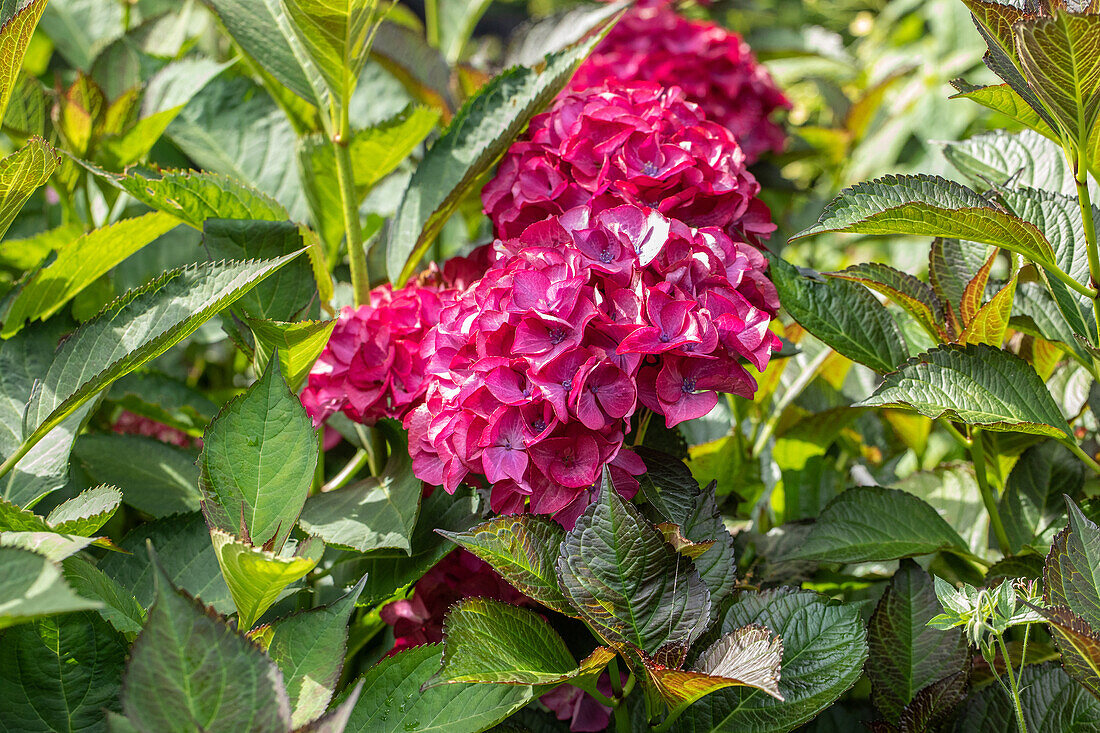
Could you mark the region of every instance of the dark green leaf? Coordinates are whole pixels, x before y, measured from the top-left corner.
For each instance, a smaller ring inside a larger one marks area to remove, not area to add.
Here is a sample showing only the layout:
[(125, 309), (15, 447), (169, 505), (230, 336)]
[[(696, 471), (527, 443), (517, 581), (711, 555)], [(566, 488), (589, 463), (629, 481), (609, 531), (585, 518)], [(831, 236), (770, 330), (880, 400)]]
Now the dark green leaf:
[(1069, 525), (1055, 537), (1044, 567), (1044, 599), (1047, 606), (1063, 606), (1084, 619), (1086, 623), (1094, 628), (1100, 628), (1100, 528), (1085, 517), (1075, 503), (1067, 498), (1066, 502), (1069, 509)]
[(1067, 674), (1083, 686), (1095, 697), (1100, 698), (1100, 635), (1079, 616), (1064, 606), (1053, 606), (1039, 611), (1049, 624), (1052, 636), (1062, 656), (1062, 665)]
[[(303, 243), (296, 224), (287, 221), (271, 222), (219, 219), (208, 219), (203, 224), (203, 242), (212, 260), (268, 260), (278, 258), (302, 250)], [(234, 307), (249, 318), (295, 321), (317, 293), (308, 258), (298, 258), (252, 289), (238, 300)]]
[(344, 661), (348, 631), (348, 623), (364, 584), (365, 578), (343, 596), (329, 605), (310, 609), (276, 621), (271, 624), (267, 652), (279, 667), (285, 681), (292, 709), (292, 725), (299, 726), (323, 714), (336, 687)]
[(89, 561), (81, 557), (69, 557), (62, 562), (64, 577), (80, 596), (103, 603), (97, 612), (117, 630), (131, 639), (139, 633), (145, 621), (145, 611), (131, 594)]
[(875, 263), (863, 263), (851, 266), (842, 271), (829, 274), (833, 277), (841, 278), (858, 282), (888, 297), (914, 317), (931, 334), (942, 335), (942, 324), (945, 318), (943, 305), (931, 287), (914, 276), (883, 264)]
[(682, 733), (767, 733), (788, 731), (809, 720), (829, 705), (854, 684), (860, 676), (867, 653), (866, 634), (857, 606), (836, 604), (813, 592), (788, 589), (778, 589), (739, 596), (723, 619), (722, 632), (727, 633), (750, 624), (760, 624), (782, 638), (784, 647), (779, 688), (783, 702), (752, 688), (731, 688), (715, 692), (691, 706), (671, 729)]
[(0, 731), (90, 731), (103, 729), (106, 710), (120, 710), (118, 696), (126, 652), (125, 639), (95, 613), (87, 611), (42, 619), (7, 631), (0, 646)]
[(1011, 353), (983, 344), (941, 346), (911, 359), (886, 377), (874, 394), (857, 405), (864, 407), (909, 407), (930, 418), (947, 416), (951, 419), (996, 431), (1011, 431), (1062, 438), (1067, 436), (1066, 421), (1041, 379), (1029, 364)]
[(413, 730), (425, 733), (463, 733), (488, 729), (526, 704), (537, 694), (535, 689), (526, 685), (464, 684), (460, 683), (436, 686), (421, 692), (420, 687), (440, 668), (442, 653), (440, 645), (428, 644), (403, 651), (380, 662), (362, 676), (363, 687), (346, 729), (350, 733), (396, 733)]
[[(117, 486), (122, 492), (124, 502), (154, 517), (161, 517), (183, 512), (197, 511), (200, 507), (201, 494), (198, 489), (198, 469), (195, 465), (196, 456), (194, 452), (175, 447), (147, 437), (116, 434), (84, 434), (76, 442), (73, 449), (74, 459), (95, 482)], [(136, 455), (143, 457), (139, 462), (131, 459)]]
[[(1066, 674), (1055, 662), (1039, 665), (1026, 665), (1019, 673), (1018, 683), (1023, 692), (1020, 697), (1028, 731), (1057, 731), (1061, 733), (1090, 733), (1100, 728), (1100, 703)], [(1018, 729), (1012, 699), (997, 684), (990, 684), (970, 696), (955, 724), (954, 731), (958, 733), (970, 733), (974, 731), (1006, 731)]]
[(412, 275), (419, 261), (465, 193), (504, 151), (533, 115), (542, 109), (568, 82), (576, 68), (598, 41), (602, 34), (597, 34), (592, 38), (547, 58), (544, 66), (537, 68), (516, 67), (494, 78), (462, 107), (443, 134), (428, 151), (411, 178), (391, 227), (387, 250), (387, 270), (392, 282), (403, 283)]
[(969, 649), (960, 627), (943, 631), (927, 626), (927, 622), (943, 612), (929, 575), (911, 560), (903, 560), (871, 616), (868, 629), (869, 658), (867, 664), (867, 673), (872, 683), (872, 697), (877, 708), (890, 723), (898, 724), (905, 708), (921, 690), (945, 677), (962, 671), (969, 662)]
[(1011, 544), (1009, 551), (1018, 554), (1026, 544), (1045, 546), (1050, 543), (1062, 519), (1062, 494), (1077, 495), (1084, 485), (1084, 467), (1067, 449), (1053, 441), (1047, 441), (1026, 450), (1014, 466), (1006, 481), (1004, 491), (999, 502), (999, 510)]
[[(966, 542), (927, 503), (904, 491), (879, 487), (866, 486), (849, 489), (830, 502), (815, 524), (804, 544), (790, 557), (840, 563), (881, 561), (934, 553), (943, 550), (967, 552)], [(882, 517), (890, 517), (890, 522), (884, 522)]]
[(186, 515), (177, 515), (141, 525), (131, 531), (119, 542), (119, 546), (130, 554), (110, 553), (99, 564), (100, 569), (123, 588), (130, 592), (145, 609), (152, 604), (155, 596), (154, 578), (156, 570), (151, 563), (146, 548), (149, 541), (157, 548), (162, 567), (175, 584), (223, 613), (234, 611), (234, 603), (221, 573), (208, 530), (200, 514), (196, 513)]
[(206, 431), (200, 461), (200, 485), (203, 495), (202, 509), (209, 525), (245, 539), (255, 546), (270, 546), (276, 553), (281, 549), (298, 518), (312, 482), (318, 456), (318, 445), (310, 419), (298, 398), (289, 391), (276, 362), (272, 361), (262, 377), (249, 390), (226, 405)]
[(146, 624), (131, 650), (122, 690), (122, 706), (127, 717), (139, 729), (169, 732), (202, 730), (211, 732), (272, 731), (289, 730), (290, 708), (281, 673), (272, 661), (250, 641), (240, 635), (200, 602), (175, 587), (166, 573), (156, 568), (156, 601), (150, 610)]
[(934, 290), (944, 304), (946, 310), (953, 311), (956, 320), (966, 285), (988, 259), (990, 252), (990, 246), (954, 239), (936, 238), (933, 242), (929, 257), (929, 279)]
[(1042, 263), (1052, 262), (1053, 254), (1050, 245), (1035, 227), (993, 207), (975, 192), (957, 183), (938, 177), (920, 176), (887, 176), (846, 189), (826, 207), (817, 224), (795, 235), (795, 239), (825, 232), (846, 232), (870, 234), (906, 234), (956, 238), (995, 245)]
[(623, 501), (606, 476), (598, 499), (581, 515), (561, 546), (557, 566), (561, 590), (582, 617), (607, 643), (618, 650), (636, 648), (651, 656), (665, 646), (686, 647), (702, 634), (709, 622), (710, 594), (691, 561), (673, 550), (656, 528), (646, 520), (632, 504)]
[(790, 315), (809, 332), (843, 355), (880, 372), (892, 371), (910, 356), (903, 336), (886, 308), (865, 288), (853, 282), (831, 278), (819, 280), (802, 274), (793, 266), (778, 258), (772, 257), (770, 271), (782, 303)]
[(525, 514), (497, 516), (465, 532), (456, 533), (441, 531), (441, 535), (463, 547), (491, 565), (501, 576), (523, 594), (552, 609), (568, 615), (577, 614), (559, 588), (555, 567), (561, 544), (566, 534), (560, 525), (548, 518), (538, 515)]
[(40, 438), (111, 382), (162, 353), (192, 333), (204, 322), (297, 255), (289, 255), (280, 259), (257, 262), (232, 262), (200, 265), (171, 271), (141, 288), (131, 291), (108, 306), (93, 320), (83, 325), (61, 346), (32, 397), (24, 417), (25, 443)]

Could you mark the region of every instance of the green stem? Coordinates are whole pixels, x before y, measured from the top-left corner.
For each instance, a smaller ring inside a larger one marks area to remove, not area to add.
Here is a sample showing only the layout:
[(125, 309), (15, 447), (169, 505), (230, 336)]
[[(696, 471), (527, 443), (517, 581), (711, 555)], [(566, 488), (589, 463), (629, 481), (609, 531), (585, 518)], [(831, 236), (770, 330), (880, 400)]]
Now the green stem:
[(984, 451), (979, 428), (972, 429), (970, 450), (980, 494), (990, 519), (991, 525), (1001, 550), (1006, 555), (1010, 553), (1011, 544), (1001, 518), (994, 493), (988, 482)]
[(752, 456), (758, 456), (762, 452), (777, 426), (785, 409), (795, 400), (816, 376), (827, 358), (833, 353), (831, 349), (825, 348), (808, 363), (802, 370), (799, 376), (784, 393), (782, 398), (776, 402), (768, 419), (755, 437), (752, 448)]
[(1071, 438), (1066, 440), (1063, 444), (1092, 470), (1100, 475), (1100, 466), (1094, 458), (1090, 456)]
[(971, 441), (960, 433), (947, 419), (942, 418), (938, 421), (964, 449), (969, 450), (971, 446)]
[[(1083, 150), (1079, 150), (1074, 162), (1075, 178), (1079, 204), (1082, 216), (1090, 276), (1090, 286), (1096, 291), (1100, 282), (1100, 250), (1098, 246), (1090, 194), (1088, 188), (1088, 180), (1087, 161)], [(1092, 301), (1098, 339), (1100, 337), (1100, 299), (1093, 295)], [(1096, 346), (1100, 341), (1092, 341)]]
[(32, 442), (24, 441), (15, 452), (0, 465), (0, 478), (6, 474), (27, 454), (37, 441)]
[(366, 450), (360, 448), (342, 469), (329, 482), (324, 484), (320, 490), (322, 493), (332, 491), (343, 487), (354, 477), (363, 466), (368, 464), (370, 457)]
[(1048, 273), (1053, 275), (1078, 293), (1087, 298), (1094, 300), (1097, 298), (1097, 289), (1084, 285), (1079, 282), (1067, 273), (1057, 267), (1051, 267), (1049, 266), (1045, 268)]
[(425, 15), (426, 35), (428, 44), (434, 48), (438, 48), (440, 44), (440, 34), (439, 23), (438, 0), (426, 0), (425, 5)]
[(1027, 729), (1020, 698), (1020, 694), (1018, 686), (1011, 662), (1003, 639), (1003, 635), (997, 633), (996, 637), (1004, 659), (1010, 685), (1018, 727), (1020, 733), (1027, 733)]
[(350, 124), (347, 105), (342, 105), (340, 112), (340, 122), (337, 134), (332, 139), (333, 144), (345, 226), (345, 232), (354, 297), (354, 304), (357, 306), (369, 301), (370, 280), (366, 254), (363, 247), (362, 232), (358, 208), (358, 198), (354, 182), (349, 149), (350, 137)]

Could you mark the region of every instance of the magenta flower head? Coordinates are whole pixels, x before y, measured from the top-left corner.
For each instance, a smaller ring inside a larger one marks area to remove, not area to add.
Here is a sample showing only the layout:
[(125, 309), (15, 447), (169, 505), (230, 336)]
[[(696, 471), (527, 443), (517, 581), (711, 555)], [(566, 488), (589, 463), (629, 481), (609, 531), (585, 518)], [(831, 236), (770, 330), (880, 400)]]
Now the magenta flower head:
[(437, 322), (440, 309), (451, 297), (451, 291), (412, 283), (396, 292), (388, 284), (370, 292), (370, 301), (356, 308), (343, 307), (327, 345), (311, 370), (301, 399), (316, 427), (335, 412), (342, 412), (355, 422), (372, 425), (384, 417), (403, 419), (411, 406), (420, 401), (425, 391), (425, 362), (420, 349), (421, 341), (428, 330)]
[[(676, 87), (665, 88), (656, 83), (607, 81), (607, 85), (560, 97), (548, 111), (533, 118), (524, 137), (510, 148), (501, 162), (496, 175), (483, 189), (482, 202), (501, 239), (518, 238), (528, 226), (582, 205), (602, 207), (624, 202), (651, 209), (694, 227), (720, 227), (740, 237), (770, 234), (774, 230), (767, 207), (756, 198), (760, 186), (745, 167), (746, 157), (729, 130), (712, 121)], [(588, 247), (603, 249), (608, 243), (592, 242)]]
[(452, 493), (469, 474), (482, 475), (491, 483), (491, 508), (498, 513), (532, 512), (551, 515), (569, 527), (592, 499), (603, 469), (609, 468), (617, 489), (630, 496), (645, 465), (623, 443), (639, 404), (664, 417), (669, 426), (704, 414), (716, 405), (718, 390), (751, 397), (757, 385), (742, 361), (762, 370), (780, 342), (767, 327), (779, 306), (775, 290), (766, 276), (766, 261), (754, 246), (734, 239), (721, 227), (694, 228), (651, 207), (593, 202), (528, 226), (519, 237), (494, 243), (494, 257), (482, 278), (439, 308), (439, 323), (423, 337), (421, 353), (428, 381), (423, 403), (406, 416), (415, 475)]
[(653, 82), (667, 87), (680, 86), (687, 100), (698, 105), (709, 119), (727, 128), (737, 140), (749, 165), (767, 151), (781, 151), (786, 139), (782, 128), (771, 119), (777, 110), (790, 108), (790, 104), (763, 67), (757, 63), (749, 47), (739, 35), (713, 24), (686, 19), (675, 12), (667, 0), (638, 3), (631, 8), (580, 67), (571, 82), (571, 89), (577, 91), (600, 86), (611, 80)]

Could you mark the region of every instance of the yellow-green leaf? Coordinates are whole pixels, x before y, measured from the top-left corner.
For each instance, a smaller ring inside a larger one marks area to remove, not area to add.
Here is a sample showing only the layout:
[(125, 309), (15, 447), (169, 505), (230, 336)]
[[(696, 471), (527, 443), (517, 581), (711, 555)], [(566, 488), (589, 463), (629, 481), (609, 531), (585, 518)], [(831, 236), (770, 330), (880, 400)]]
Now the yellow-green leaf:
[(40, 137), (32, 137), (22, 148), (0, 160), (0, 238), (4, 235), (21, 208), (33, 192), (47, 181), (60, 160), (53, 148)]
[(46, 0), (32, 0), (0, 28), (0, 119), (3, 119), (9, 100), (21, 67), (23, 58), (31, 38), (46, 5)]

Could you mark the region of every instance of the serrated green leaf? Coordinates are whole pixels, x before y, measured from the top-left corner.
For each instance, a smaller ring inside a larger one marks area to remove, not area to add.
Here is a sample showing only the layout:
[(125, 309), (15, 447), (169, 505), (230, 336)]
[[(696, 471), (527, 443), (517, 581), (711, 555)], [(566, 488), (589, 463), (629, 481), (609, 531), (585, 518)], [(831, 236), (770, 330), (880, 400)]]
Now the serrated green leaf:
[(238, 628), (249, 630), (281, 595), (287, 586), (303, 577), (315, 567), (323, 552), (324, 546), (323, 542), (307, 540), (300, 544), (293, 555), (282, 554), (278, 555), (252, 546), (223, 531), (212, 529), (211, 534), (212, 544), (224, 577), (238, 611)]
[(898, 371), (887, 375), (881, 385), (872, 396), (857, 404), (862, 407), (907, 406), (933, 419), (942, 416), (995, 431), (1010, 431), (1064, 438), (1067, 434), (1065, 420), (1040, 378), (1026, 362), (1008, 352), (982, 344), (969, 344), (964, 346), (948, 345), (939, 347), (909, 360)]
[(32, 137), (23, 147), (0, 160), (0, 238), (4, 235), (20, 210), (31, 194), (48, 180), (57, 166), (58, 158), (56, 151), (40, 137)]
[(391, 445), (390, 457), (381, 476), (366, 479), (344, 488), (311, 496), (306, 501), (300, 520), (303, 530), (333, 545), (363, 552), (386, 548), (394, 548), (412, 554), (411, 538), (417, 523), (423, 484), (413, 473), (405, 436), (394, 422), (385, 422), (380, 425)]
[(0, 648), (0, 731), (86, 731), (103, 730), (105, 710), (119, 711), (118, 695), (126, 653), (125, 640), (95, 613), (86, 611), (37, 620), (6, 632)]
[(929, 256), (929, 279), (934, 291), (944, 305), (945, 312), (956, 331), (961, 330), (959, 307), (967, 284), (989, 257), (990, 249), (988, 245), (972, 243), (964, 240), (937, 238), (932, 243)]
[(343, 667), (348, 631), (348, 622), (365, 583), (364, 577), (347, 593), (329, 605), (310, 609), (273, 622), (270, 628), (271, 636), (266, 650), (282, 671), (292, 709), (292, 725), (299, 726), (322, 715), (332, 697)]
[(27, 320), (45, 320), (93, 282), (131, 254), (179, 224), (176, 219), (163, 213), (154, 212), (132, 219), (127, 219), (83, 235), (60, 250), (57, 258), (47, 266), (35, 272), (23, 286), (9, 307), (0, 337), (9, 338), (21, 329)]
[(4, 499), (0, 498), (0, 531), (33, 532), (48, 532), (52, 529), (44, 518), (27, 509), (21, 508), (17, 505)]
[[(959, 462), (942, 464), (931, 470), (915, 472), (891, 487), (913, 494), (931, 506), (944, 521), (958, 532), (972, 553), (981, 557), (988, 553), (989, 545), (989, 517), (982, 501), (972, 464)], [(983, 438), (987, 439), (993, 434), (985, 434)]]
[[(0, 343), (0, 453), (9, 458), (19, 450), (23, 439), (22, 428), (23, 416), (35, 382), (45, 373), (54, 355), (58, 341), (67, 328), (64, 319), (55, 319), (51, 323), (40, 324), (11, 339)], [(70, 417), (57, 429), (31, 449), (0, 482), (0, 496), (19, 506), (31, 506), (42, 497), (67, 484), (70, 451), (75, 435), (80, 429), (91, 407), (90, 403)]]
[(91, 545), (94, 540), (90, 538), (48, 531), (50, 532), (0, 532), (0, 547), (14, 547), (36, 552), (54, 562), (58, 562), (77, 553)]
[(216, 528), (278, 553), (297, 521), (310, 488), (318, 458), (318, 444), (309, 418), (299, 399), (289, 391), (276, 362), (272, 362), (262, 376), (246, 393), (227, 404), (207, 429), (200, 458), (200, 488), (203, 494), (203, 513), (212, 529)]
[(496, 572), (523, 594), (548, 607), (567, 615), (576, 615), (575, 611), (559, 587), (555, 567), (561, 544), (566, 534), (560, 525), (548, 518), (538, 515), (525, 514), (497, 516), (465, 532), (456, 533), (443, 531), (439, 533), (490, 564)]
[(0, 600), (0, 629), (29, 621), (39, 617), (97, 608), (102, 604), (75, 595), (56, 565), (44, 556), (29, 550), (13, 547), (0, 547)]
[[(200, 507), (201, 495), (198, 489), (198, 470), (195, 464), (196, 452), (168, 445), (149, 437), (117, 434), (86, 434), (79, 437), (73, 448), (73, 458), (94, 481), (119, 487), (124, 503), (154, 517), (162, 517), (178, 513), (197, 511)], [(131, 460), (137, 455), (142, 456), (140, 461)]]
[(795, 267), (776, 257), (772, 257), (770, 271), (781, 301), (790, 315), (808, 331), (841, 354), (880, 372), (892, 371), (909, 357), (908, 347), (896, 323), (882, 304), (863, 287), (847, 280), (827, 279), (816, 280), (800, 273)]
[(284, 7), (300, 40), (319, 70), (334, 98), (341, 104), (346, 104), (350, 99), (363, 64), (367, 57), (367, 48), (372, 26), (376, 22), (375, 13), (376, 2), (369, 0), (284, 0)]
[(141, 288), (132, 291), (109, 305), (96, 318), (80, 327), (61, 347), (32, 397), (24, 417), (24, 442), (33, 444), (93, 396), (116, 379), (161, 354), (192, 333), (204, 322), (299, 254), (295, 253), (275, 260), (256, 262), (235, 262), (204, 264), (171, 271)]
[(599, 497), (579, 518), (560, 546), (557, 568), (560, 587), (565, 596), (594, 631), (617, 651), (635, 648), (651, 656), (665, 646), (688, 647), (709, 625), (710, 594), (691, 561), (673, 550), (656, 528), (646, 520), (632, 504), (624, 502), (605, 476)]
[(781, 588), (757, 593), (742, 594), (731, 606), (722, 623), (723, 634), (751, 624), (760, 624), (782, 638), (784, 647), (779, 688), (783, 702), (752, 688), (730, 688), (714, 692), (692, 705), (672, 727), (673, 731), (688, 733), (777, 733), (791, 730), (814, 717), (853, 685), (860, 676), (867, 653), (866, 634), (857, 606), (837, 604), (813, 592)]
[(911, 560), (903, 560), (870, 618), (868, 629), (869, 654), (867, 672), (872, 684), (872, 698), (876, 707), (889, 723), (898, 724), (904, 710), (923, 688), (965, 668), (969, 660), (969, 652), (961, 628), (942, 631), (926, 626), (930, 619), (943, 612), (929, 575)]
[(950, 99), (968, 99), (1014, 120), (1022, 125), (1053, 139), (1055, 134), (1046, 123), (1009, 84), (992, 85), (980, 87), (961, 85), (956, 81), (951, 83), (960, 91)]
[(845, 190), (827, 206), (816, 224), (795, 235), (793, 240), (825, 232), (847, 232), (869, 234), (905, 234), (957, 238), (995, 245), (1045, 264), (1053, 262), (1053, 252), (1050, 245), (1035, 226), (994, 208), (974, 191), (947, 179), (930, 176), (895, 176), (891, 175), (853, 186)]
[(311, 104), (321, 108), (325, 100), (322, 80), (319, 72), (294, 32), (281, 0), (205, 0), (225, 26), (227, 31), (246, 53), (283, 85)]
[(124, 713), (139, 729), (169, 732), (203, 730), (212, 732), (282, 731), (290, 728), (290, 708), (281, 673), (272, 661), (250, 641), (240, 635), (201, 603), (176, 588), (167, 574), (156, 568), (156, 600), (149, 612), (145, 626), (131, 649), (122, 689), (121, 700)]
[(113, 174), (81, 161), (89, 171), (153, 209), (167, 213), (201, 231), (204, 220), (211, 218), (280, 221), (290, 218), (287, 211), (274, 199), (237, 180), (216, 174), (196, 171), (162, 170), (147, 175), (137, 171), (125, 174)]
[(1070, 676), (1088, 690), (1095, 697), (1100, 698), (1100, 636), (1084, 619), (1064, 606), (1056, 606), (1037, 610), (1047, 622), (1056, 645), (1062, 656), (1062, 666)]
[(701, 654), (695, 670), (670, 669), (648, 659), (645, 663), (646, 675), (670, 709), (670, 714), (675, 714), (705, 696), (728, 687), (754, 687), (780, 700), (784, 699), (778, 689), (783, 643), (766, 628), (756, 625), (748, 625), (724, 635)]
[(32, 0), (17, 11), (0, 26), (0, 119), (4, 119), (11, 95), (16, 83), (29, 42), (46, 6), (46, 0)]
[(103, 603), (97, 612), (118, 631), (132, 640), (140, 631), (145, 621), (145, 611), (132, 595), (90, 561), (81, 557), (70, 557), (62, 561), (64, 576), (75, 592), (85, 598)]
[(304, 220), (307, 214), (307, 203), (292, 152), (297, 144), (295, 131), (285, 113), (261, 87), (247, 77), (233, 77), (226, 75), (213, 80), (199, 91), (167, 129), (166, 136), (201, 169), (241, 183), (278, 201), (293, 220)]
[[(879, 487), (866, 486), (849, 489), (830, 502), (818, 519), (805, 542), (789, 559), (809, 559), (839, 563), (882, 561), (933, 553), (941, 550), (968, 551), (966, 544), (954, 529), (943, 520), (932, 507), (915, 496), (904, 491)], [(891, 521), (885, 524), (881, 517), (890, 517)]]
[[(943, 143), (943, 152), (948, 161), (976, 186), (983, 189), (992, 186), (1009, 190), (1020, 188), (1040, 189), (1076, 197), (1076, 186), (1073, 172), (1060, 145), (1029, 129), (1015, 134), (999, 130), (982, 133), (962, 141)], [(1094, 193), (1099, 189), (1092, 185)]]
[(159, 555), (162, 566), (175, 584), (223, 613), (231, 613), (235, 608), (232, 597), (222, 576), (206, 525), (198, 512), (185, 515), (176, 515), (140, 525), (128, 533), (119, 543), (119, 547), (130, 554), (110, 553), (98, 565), (100, 570), (132, 594), (143, 608), (149, 608), (155, 597), (154, 577), (156, 572), (148, 556), (147, 541), (160, 549)]
[[(203, 224), (203, 243), (212, 260), (268, 260), (282, 257), (301, 250), (303, 241), (296, 224), (287, 221), (268, 222), (227, 219), (208, 219)], [(250, 318), (286, 321), (296, 320), (316, 296), (317, 291), (313, 281), (309, 259), (302, 257), (291, 263), (241, 297), (234, 306), (234, 311)]]
[(1051, 16), (1026, 19), (1013, 27), (1020, 65), (1031, 88), (1080, 150), (1087, 149), (1097, 130), (1097, 124), (1100, 119), (1100, 30), (1100, 16), (1093, 14), (1074, 14), (1058, 8)]
[(1077, 495), (1084, 485), (1084, 466), (1067, 449), (1053, 441), (1047, 441), (1025, 450), (1006, 479), (1004, 491), (999, 501), (999, 509), (1010, 543), (1009, 552), (1018, 553), (1028, 544), (1043, 546), (1049, 545), (1062, 520), (1062, 494)]
[(113, 486), (101, 485), (82, 492), (77, 496), (64, 502), (51, 511), (46, 518), (56, 532), (73, 534), (85, 537), (92, 536), (115, 512), (121, 503), (122, 493)]
[(842, 271), (829, 274), (830, 276), (854, 281), (862, 284), (888, 297), (914, 317), (929, 333), (938, 336), (942, 334), (942, 324), (945, 319), (943, 305), (932, 288), (912, 275), (880, 263), (862, 263), (848, 267)]
[[(1029, 731), (1058, 731), (1062, 733), (1087, 733), (1100, 727), (1100, 702), (1068, 676), (1056, 662), (1037, 665), (1029, 664), (1020, 670), (1018, 682), (1020, 689), (1025, 691), (1020, 697), (1025, 723)], [(955, 724), (954, 731), (961, 733), (972, 731), (1005, 731), (1015, 729), (1017, 724), (1012, 698), (996, 685), (988, 685), (969, 696)]]
[(288, 387), (296, 393), (305, 381), (314, 363), (327, 344), (337, 320), (321, 321), (306, 321), (294, 323), (246, 318), (246, 322), (255, 338), (255, 349), (257, 369), (265, 369), (272, 354), (278, 353), (281, 371), (287, 376)]
[(568, 82), (577, 67), (603, 35), (598, 33), (591, 38), (547, 58), (540, 68), (513, 68), (496, 77), (466, 102), (439, 139), (430, 148), (412, 176), (392, 224), (387, 249), (387, 269), (391, 282), (403, 283), (411, 276), (425, 251), (475, 180), (493, 164), (532, 117), (546, 105)]
[(1077, 615), (1094, 628), (1100, 628), (1100, 527), (1086, 518), (1074, 502), (1067, 498), (1066, 503), (1069, 510), (1069, 525), (1056, 536), (1044, 565), (1044, 600), (1047, 607), (1064, 606)]
[(444, 651), (440, 670), (428, 685), (462, 682), (503, 683), (521, 685), (556, 684), (572, 677), (580, 670), (564, 641), (542, 616), (536, 612), (491, 599), (474, 597), (460, 600), (451, 607), (444, 622)]
[(378, 663), (362, 676), (363, 687), (346, 729), (358, 733), (398, 733), (409, 729), (428, 733), (456, 733), (485, 730), (509, 716), (536, 696), (537, 690), (528, 685), (452, 684), (429, 688), (421, 692), (420, 687), (440, 667), (442, 655), (441, 644), (428, 644), (403, 651)]

